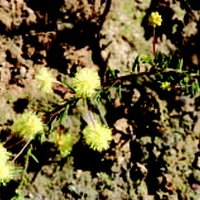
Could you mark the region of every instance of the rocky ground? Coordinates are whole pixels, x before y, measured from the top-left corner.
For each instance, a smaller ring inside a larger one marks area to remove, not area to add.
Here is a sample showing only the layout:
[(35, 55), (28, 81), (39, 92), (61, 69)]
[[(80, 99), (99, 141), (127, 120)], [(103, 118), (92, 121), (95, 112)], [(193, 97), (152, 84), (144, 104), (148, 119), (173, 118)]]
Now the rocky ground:
[[(46, 1), (36, 0), (0, 0), (0, 132), (1, 140), (5, 142), (5, 136), (16, 115), (29, 108), (38, 110), (42, 108), (51, 109), (52, 104), (63, 99), (57, 94), (45, 96), (35, 86), (35, 74), (40, 67), (45, 66), (50, 69), (58, 80), (68, 80), (73, 76), (76, 69), (81, 66), (89, 66), (98, 69), (103, 81), (107, 68), (119, 71), (121, 76), (132, 69), (134, 61), (138, 55), (151, 54), (151, 39), (152, 30), (147, 23), (148, 14), (157, 9), (163, 17), (163, 25), (157, 29), (157, 51), (184, 60), (184, 69), (192, 73), (198, 73), (199, 61), (199, 7), (190, 1), (164, 0), (160, 1), (106, 0), (99, 1), (79, 0)], [(192, 96), (176, 94), (167, 91), (164, 95), (151, 87), (144, 91), (128, 81), (122, 89), (122, 96), (117, 96), (115, 89), (110, 102), (106, 102), (101, 109), (107, 122), (113, 130), (113, 141), (110, 149), (102, 154), (97, 153), (89, 149), (77, 140), (72, 152), (67, 158), (61, 158), (51, 151), (52, 146), (48, 143), (33, 145), (33, 153), (40, 163), (36, 163), (32, 158), (27, 160), (25, 154), (16, 162), (27, 172), (7, 185), (0, 188), (0, 199), (9, 200), (15, 197), (19, 199), (46, 200), (93, 200), (98, 199), (137, 200), (170, 199), (168, 200), (191, 199), (198, 200), (200, 195), (200, 165), (199, 138), (200, 128), (199, 95)], [(80, 112), (75, 109), (62, 125), (69, 131), (76, 134), (81, 128)], [(19, 145), (14, 151), (18, 151), (23, 147)], [(144, 87), (148, 84), (142, 79)]]

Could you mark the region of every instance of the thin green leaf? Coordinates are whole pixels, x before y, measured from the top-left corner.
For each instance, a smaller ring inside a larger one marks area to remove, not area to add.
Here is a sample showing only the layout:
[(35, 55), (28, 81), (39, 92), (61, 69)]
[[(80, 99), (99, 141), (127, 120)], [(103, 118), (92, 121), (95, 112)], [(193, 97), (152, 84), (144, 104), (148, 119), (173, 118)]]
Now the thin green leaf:
[(115, 70), (111, 69), (113, 68), (108, 67), (108, 72), (110, 77), (115, 78), (116, 78), (116, 74)]
[(66, 104), (65, 109), (61, 112), (59, 117), (59, 121), (62, 122), (63, 119), (67, 117), (70, 106), (69, 104)]
[(74, 91), (73, 87), (65, 80), (63, 81), (62, 82), (62, 83), (72, 90), (73, 91)]
[(39, 163), (38, 159), (32, 154), (32, 147), (31, 145), (27, 153), (36, 163)]
[(179, 59), (178, 61), (178, 65), (177, 68), (181, 71), (182, 71), (183, 63), (183, 59)]
[(121, 84), (120, 84), (117, 89), (118, 91), (119, 96), (121, 99), (122, 95), (122, 89)]

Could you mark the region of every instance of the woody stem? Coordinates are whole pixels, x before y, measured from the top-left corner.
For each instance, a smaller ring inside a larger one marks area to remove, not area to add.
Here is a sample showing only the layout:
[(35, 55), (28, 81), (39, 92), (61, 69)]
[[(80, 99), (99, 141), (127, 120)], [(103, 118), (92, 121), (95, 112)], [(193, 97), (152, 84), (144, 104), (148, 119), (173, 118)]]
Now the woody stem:
[(152, 53), (154, 57), (155, 55), (155, 49), (156, 41), (156, 37), (155, 28), (153, 28), (153, 32), (152, 45)]

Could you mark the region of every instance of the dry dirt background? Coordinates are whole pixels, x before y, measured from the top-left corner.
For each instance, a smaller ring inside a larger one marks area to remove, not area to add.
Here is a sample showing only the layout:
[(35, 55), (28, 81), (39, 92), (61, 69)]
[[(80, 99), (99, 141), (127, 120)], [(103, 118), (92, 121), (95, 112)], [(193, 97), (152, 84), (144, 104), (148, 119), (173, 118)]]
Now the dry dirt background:
[[(108, 67), (124, 72), (131, 70), (134, 60), (138, 54), (151, 54), (151, 29), (147, 23), (148, 14), (157, 9), (163, 17), (163, 24), (157, 31), (157, 50), (168, 55), (184, 59), (184, 68), (191, 72), (198, 72), (200, 54), (199, 27), (200, 23), (198, 7), (193, 1), (164, 0), (160, 1), (140, 0), (104, 0), (100, 1), (90, 0), (0, 0), (0, 129), (1, 138), (4, 138), (8, 127), (18, 114), (28, 108), (37, 109), (42, 106), (51, 109), (50, 103), (55, 103), (62, 98), (58, 95), (43, 96), (35, 87), (34, 75), (41, 66), (49, 67), (59, 80), (70, 79), (78, 66), (90, 66), (99, 69), (102, 80)], [(50, 144), (37, 145), (34, 154), (41, 163), (37, 164), (31, 159), (21, 190), (23, 196), (18, 199), (47, 200), (60, 200), (64, 199), (77, 200), (114, 199), (118, 200), (187, 199), (200, 200), (200, 164), (199, 139), (200, 127), (199, 96), (190, 97), (171, 94), (166, 98), (161, 99), (156, 91), (149, 89), (143, 93), (137, 88), (132, 87), (123, 93), (128, 96), (118, 100), (113, 93), (112, 103), (106, 103), (102, 109), (108, 122), (114, 131), (113, 135), (114, 139), (112, 148), (103, 155), (99, 155), (76, 142), (72, 154), (67, 159), (61, 159), (52, 153)], [(75, 110), (63, 124), (66, 129), (72, 132), (79, 132), (81, 125), (80, 114)], [(9, 200), (13, 197), (20, 182), (20, 176), (16, 181), (12, 181), (5, 187), (0, 187), (0, 199)], [(24, 166), (23, 154), (18, 164)], [(165, 113), (167, 117), (167, 122), (163, 120)]]

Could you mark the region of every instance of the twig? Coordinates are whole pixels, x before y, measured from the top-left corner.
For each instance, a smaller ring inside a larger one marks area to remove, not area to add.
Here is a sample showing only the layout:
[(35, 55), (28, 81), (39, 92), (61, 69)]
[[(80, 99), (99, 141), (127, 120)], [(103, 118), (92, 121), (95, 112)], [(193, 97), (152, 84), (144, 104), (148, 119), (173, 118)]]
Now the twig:
[(90, 119), (93, 125), (94, 127), (95, 125), (95, 121), (92, 113), (89, 107), (88, 102), (87, 103), (87, 108), (89, 116)]
[(155, 51), (156, 39), (155, 28), (153, 28), (153, 32), (152, 45), (152, 53), (154, 57), (155, 55)]
[(32, 139), (29, 139), (29, 140), (24, 146), (18, 154), (13, 158), (12, 162), (16, 162), (15, 161), (23, 152), (29, 144), (30, 143)]
[(9, 149), (15, 146), (16, 146), (24, 141), (24, 139), (19, 140), (21, 141), (16, 142), (16, 143), (11, 145), (5, 148), (8, 149)]

